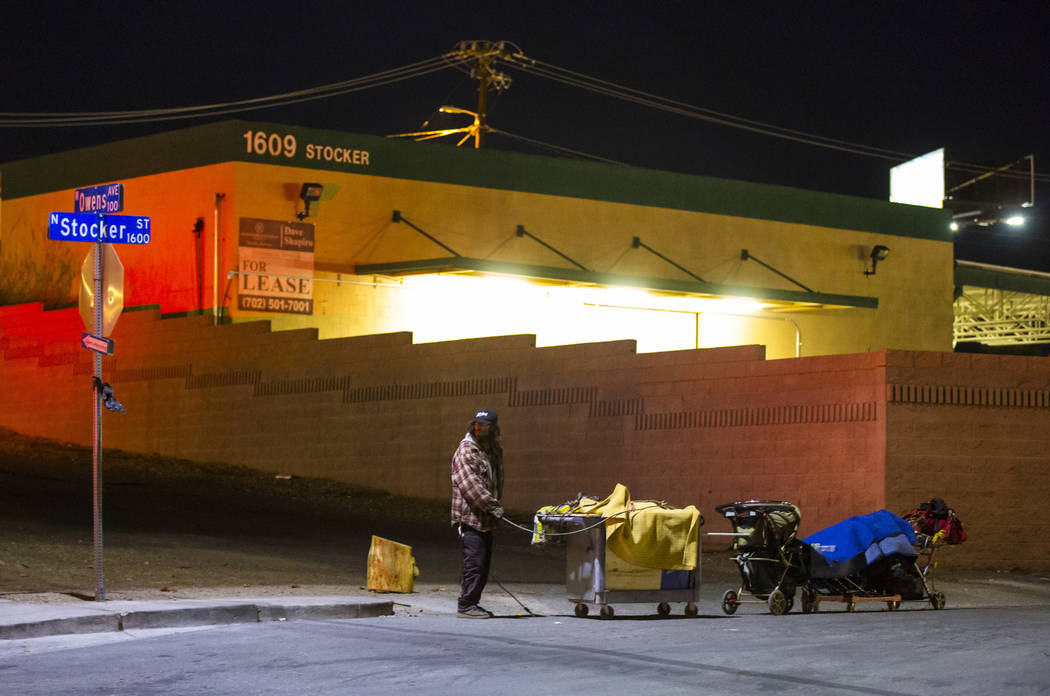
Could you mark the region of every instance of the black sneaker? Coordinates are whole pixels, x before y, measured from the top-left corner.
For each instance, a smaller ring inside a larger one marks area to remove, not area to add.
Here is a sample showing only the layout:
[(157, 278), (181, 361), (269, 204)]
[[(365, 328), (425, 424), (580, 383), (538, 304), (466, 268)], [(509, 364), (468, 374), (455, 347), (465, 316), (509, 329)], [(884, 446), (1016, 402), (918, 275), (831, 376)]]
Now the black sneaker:
[(457, 617), (461, 618), (482, 619), (487, 619), (492, 617), (492, 614), (478, 606), (474, 606), (464, 610), (457, 612)]

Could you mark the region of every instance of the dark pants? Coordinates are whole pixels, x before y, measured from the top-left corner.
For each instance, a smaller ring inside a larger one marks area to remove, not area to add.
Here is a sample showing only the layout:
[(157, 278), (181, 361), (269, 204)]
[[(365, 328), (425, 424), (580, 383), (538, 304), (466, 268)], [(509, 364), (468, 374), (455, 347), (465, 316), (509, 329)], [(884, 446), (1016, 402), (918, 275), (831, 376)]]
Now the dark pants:
[(491, 531), (483, 532), (464, 524), (458, 525), (462, 549), (462, 583), (461, 594), (458, 601), (458, 611), (463, 611), (479, 604), (480, 598), (488, 579), (493, 547), (493, 535)]

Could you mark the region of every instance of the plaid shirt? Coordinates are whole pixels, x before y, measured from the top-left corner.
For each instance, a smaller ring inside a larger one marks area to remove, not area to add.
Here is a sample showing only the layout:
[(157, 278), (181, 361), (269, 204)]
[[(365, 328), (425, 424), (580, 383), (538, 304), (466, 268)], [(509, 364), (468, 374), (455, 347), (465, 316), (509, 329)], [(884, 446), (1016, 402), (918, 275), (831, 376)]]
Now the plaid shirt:
[(500, 447), (496, 443), (486, 451), (475, 439), (469, 431), (460, 442), (451, 462), (451, 524), (463, 523), (481, 531), (488, 531), (496, 526), (497, 518), (488, 513), (499, 505), (502, 485), (502, 460)]

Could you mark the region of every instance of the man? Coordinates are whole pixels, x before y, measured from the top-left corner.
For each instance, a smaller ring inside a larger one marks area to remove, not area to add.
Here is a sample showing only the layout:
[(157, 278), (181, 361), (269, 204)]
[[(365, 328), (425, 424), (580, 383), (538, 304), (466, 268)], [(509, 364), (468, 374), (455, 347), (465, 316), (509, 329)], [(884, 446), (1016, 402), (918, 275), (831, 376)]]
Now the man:
[(488, 408), (476, 412), (452, 459), (451, 466), (451, 525), (458, 530), (462, 548), (462, 583), (457, 615), (462, 618), (490, 618), (492, 614), (478, 605), (488, 578), (493, 546), (493, 530), (504, 512), (500, 504), (503, 481), (502, 452), (497, 414)]

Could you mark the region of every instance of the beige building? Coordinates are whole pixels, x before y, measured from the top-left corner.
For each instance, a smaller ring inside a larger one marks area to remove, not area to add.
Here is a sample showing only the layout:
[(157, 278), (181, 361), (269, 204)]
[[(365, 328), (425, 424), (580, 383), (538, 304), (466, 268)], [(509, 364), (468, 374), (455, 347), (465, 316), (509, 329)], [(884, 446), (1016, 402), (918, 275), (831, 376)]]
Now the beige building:
[[(277, 330), (316, 327), (321, 338), (409, 331), (417, 342), (529, 332), (540, 346), (634, 338), (640, 352), (762, 343), (769, 358), (860, 352), (881, 349), (952, 350), (953, 249), (946, 212), (865, 199), (627, 167), (417, 143), (271, 124), (231, 121), (2, 165), (0, 215), (0, 305), (42, 301), (49, 309), (74, 304), (87, 243), (48, 240), (50, 212), (73, 211), (74, 189), (112, 182), (124, 184), (124, 214), (151, 218), (149, 245), (115, 244), (125, 269), (125, 306), (158, 305), (164, 314), (199, 311), (236, 322), (264, 318)], [(320, 184), (320, 200), (305, 202), (300, 196), (305, 184)], [(889, 248), (889, 256), (874, 268), (871, 254), (876, 245)]]

